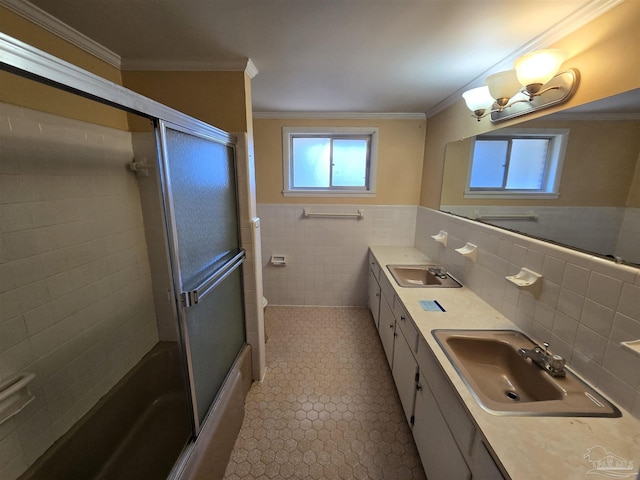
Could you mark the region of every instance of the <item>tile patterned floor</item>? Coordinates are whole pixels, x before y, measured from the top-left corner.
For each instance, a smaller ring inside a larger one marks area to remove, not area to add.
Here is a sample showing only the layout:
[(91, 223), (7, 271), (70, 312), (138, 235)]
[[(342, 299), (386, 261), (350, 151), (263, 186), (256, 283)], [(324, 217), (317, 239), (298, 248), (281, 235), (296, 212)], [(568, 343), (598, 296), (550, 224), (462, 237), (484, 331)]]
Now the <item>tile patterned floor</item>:
[(266, 322), (269, 337), (267, 345), (267, 372), (263, 382), (253, 384), (246, 401), (246, 416), (225, 474), (227, 480), (272, 479), (426, 479), (408, 426), (374, 325), (368, 310), (363, 308), (331, 307), (285, 307), (271, 306), (267, 309)]

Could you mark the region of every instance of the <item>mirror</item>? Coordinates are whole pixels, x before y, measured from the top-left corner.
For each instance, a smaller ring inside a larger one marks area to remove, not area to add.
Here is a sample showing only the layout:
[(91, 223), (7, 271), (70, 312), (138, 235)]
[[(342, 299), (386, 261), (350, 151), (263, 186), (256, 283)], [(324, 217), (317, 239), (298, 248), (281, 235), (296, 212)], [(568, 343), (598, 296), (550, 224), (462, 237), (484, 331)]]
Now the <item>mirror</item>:
[(559, 184), (556, 198), (475, 198), (465, 193), (474, 137), (447, 144), (440, 210), (489, 224), (628, 264), (640, 265), (640, 157), (640, 89), (632, 91), (495, 131), (490, 134), (527, 129), (561, 129), (569, 131)]

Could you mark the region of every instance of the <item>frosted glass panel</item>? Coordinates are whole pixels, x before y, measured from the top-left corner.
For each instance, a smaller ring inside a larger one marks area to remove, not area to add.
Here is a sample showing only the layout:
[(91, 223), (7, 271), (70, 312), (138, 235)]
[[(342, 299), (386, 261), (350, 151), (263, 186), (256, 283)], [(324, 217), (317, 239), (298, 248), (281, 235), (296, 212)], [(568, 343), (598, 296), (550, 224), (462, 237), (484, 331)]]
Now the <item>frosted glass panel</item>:
[(506, 186), (507, 189), (530, 189), (539, 190), (543, 187), (543, 183), (549, 140), (547, 139), (513, 139)]
[(367, 140), (363, 139), (350, 140), (336, 139), (333, 143), (333, 159), (332, 182), (333, 186), (360, 187), (366, 186), (367, 154), (368, 144)]
[(470, 185), (471, 188), (502, 188), (503, 184), (509, 144), (509, 141), (482, 141), (478, 140), (475, 143)]
[(206, 415), (236, 357), (244, 343), (244, 315), (242, 297), (241, 267), (239, 267), (211, 292), (198, 303), (188, 309), (187, 320), (193, 376), (198, 417), (201, 424)]
[(168, 175), (170, 181), (176, 233), (178, 238), (178, 256), (182, 277), (183, 289), (188, 290), (200, 282), (223, 264), (239, 251), (238, 227), (234, 154), (232, 148), (215, 142), (167, 128), (166, 135)]
[(330, 184), (330, 169), (331, 147), (329, 138), (320, 138), (312, 137), (310, 138), (293, 138), (293, 155), (295, 160), (293, 164), (293, 185), (297, 188), (303, 188), (318, 187), (327, 188)]

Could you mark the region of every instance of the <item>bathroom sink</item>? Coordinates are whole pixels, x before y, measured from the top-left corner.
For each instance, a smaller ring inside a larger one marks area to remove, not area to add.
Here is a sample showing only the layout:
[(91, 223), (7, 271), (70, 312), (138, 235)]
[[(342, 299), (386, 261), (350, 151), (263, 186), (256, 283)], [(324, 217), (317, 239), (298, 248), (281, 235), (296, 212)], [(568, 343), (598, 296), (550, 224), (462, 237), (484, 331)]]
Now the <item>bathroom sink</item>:
[(440, 267), (433, 264), (421, 264), (417, 265), (387, 265), (387, 267), (400, 287), (423, 288), (434, 288), (432, 287), (442, 288), (461, 287), (462, 285), (449, 274)]
[(524, 334), (513, 330), (433, 330), (433, 335), (478, 403), (489, 412), (502, 415), (579, 416), (618, 417), (622, 414), (618, 409), (574, 374), (565, 368), (566, 375), (562, 377), (554, 377), (527, 358), (523, 358), (519, 353), (519, 349), (532, 349), (537, 345)]

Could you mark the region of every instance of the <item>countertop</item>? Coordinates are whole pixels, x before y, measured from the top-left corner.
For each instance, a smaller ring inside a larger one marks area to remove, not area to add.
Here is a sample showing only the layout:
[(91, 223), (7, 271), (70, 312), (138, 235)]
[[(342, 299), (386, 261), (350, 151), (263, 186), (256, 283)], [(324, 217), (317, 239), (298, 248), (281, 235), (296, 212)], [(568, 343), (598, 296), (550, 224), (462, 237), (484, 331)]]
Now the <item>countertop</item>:
[[(381, 267), (381, 274), (386, 276), (417, 327), (422, 338), (430, 347), (471, 416), (484, 435), (489, 445), (512, 480), (531, 479), (566, 479), (607, 478), (598, 472), (587, 473), (595, 467), (585, 456), (591, 448), (601, 446), (605, 451), (627, 462), (633, 462), (634, 474), (629, 477), (615, 477), (635, 479), (640, 465), (640, 421), (621, 408), (622, 418), (519, 416), (501, 416), (490, 413), (479, 406), (431, 333), (435, 329), (507, 329), (522, 330), (466, 287), (429, 289), (398, 287), (385, 265), (429, 263), (429, 259), (414, 247), (370, 247)], [(419, 300), (437, 300), (447, 312), (427, 312), (418, 304)], [(591, 460), (601, 459), (603, 450), (596, 449)], [(596, 389), (607, 398), (607, 394)]]

